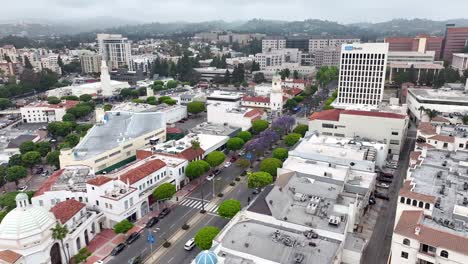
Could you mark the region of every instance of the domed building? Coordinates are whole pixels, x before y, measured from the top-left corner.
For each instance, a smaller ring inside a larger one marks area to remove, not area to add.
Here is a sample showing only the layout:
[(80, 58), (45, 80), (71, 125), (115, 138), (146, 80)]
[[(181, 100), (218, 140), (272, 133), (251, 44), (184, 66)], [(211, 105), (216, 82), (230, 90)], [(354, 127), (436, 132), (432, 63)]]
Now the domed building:
[(205, 250), (201, 252), (200, 252), (195, 259), (195, 264), (216, 264), (219, 262), (215, 253), (209, 250)]
[(53, 241), (51, 228), (54, 227), (57, 221), (55, 217), (52, 213), (41, 207), (33, 206), (29, 203), (29, 199), (26, 193), (19, 193), (16, 197), (16, 201), (17, 207), (6, 215), (0, 224), (0, 249), (7, 249), (0, 252), (0, 262), (7, 263), (23, 263), (27, 264), (32, 263), (38, 264), (45, 263), (62, 263), (59, 244)]

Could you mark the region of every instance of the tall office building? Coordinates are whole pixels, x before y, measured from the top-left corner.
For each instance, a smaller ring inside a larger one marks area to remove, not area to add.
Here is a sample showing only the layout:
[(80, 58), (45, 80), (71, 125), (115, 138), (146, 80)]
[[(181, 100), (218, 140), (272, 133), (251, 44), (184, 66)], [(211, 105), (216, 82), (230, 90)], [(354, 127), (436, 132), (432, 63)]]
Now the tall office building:
[(87, 52), (83, 52), (80, 56), (80, 57), (82, 72), (87, 74), (90, 73), (99, 73), (100, 71), (101, 66), (102, 56), (93, 52), (89, 51)]
[(341, 59), (337, 103), (343, 105), (379, 105), (382, 100), (383, 96), (388, 50), (389, 43), (369, 43), (361, 44), (355, 43), (353, 44), (342, 45), (341, 52)]
[(130, 70), (132, 70), (133, 66), (130, 62), (131, 52), (131, 47), (130, 43), (128, 39), (119, 34), (97, 34), (97, 40), (99, 48), (99, 54), (102, 55), (102, 59), (105, 60), (111, 69), (116, 69), (126, 67)]
[(453, 24), (447, 24), (446, 29), (445, 36), (444, 40), (442, 44), (442, 59), (450, 62), (452, 61), (453, 53), (458, 53), (462, 52), (465, 47), (468, 47), (468, 27), (457, 27)]

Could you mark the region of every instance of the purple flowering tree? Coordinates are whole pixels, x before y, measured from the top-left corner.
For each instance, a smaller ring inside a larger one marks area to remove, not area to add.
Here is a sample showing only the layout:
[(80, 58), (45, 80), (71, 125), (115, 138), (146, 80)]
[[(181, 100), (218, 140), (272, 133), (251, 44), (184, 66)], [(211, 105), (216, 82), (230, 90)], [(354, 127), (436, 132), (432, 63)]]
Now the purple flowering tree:
[(291, 130), (295, 123), (295, 118), (291, 116), (287, 115), (284, 115), (274, 120), (272, 124), (272, 129), (273, 129), (282, 135), (284, 135), (288, 133)]
[(266, 141), (269, 147), (270, 146), (275, 142), (279, 140), (280, 137), (279, 136), (275, 131), (269, 129), (264, 131), (259, 134), (259, 138), (261, 138)]

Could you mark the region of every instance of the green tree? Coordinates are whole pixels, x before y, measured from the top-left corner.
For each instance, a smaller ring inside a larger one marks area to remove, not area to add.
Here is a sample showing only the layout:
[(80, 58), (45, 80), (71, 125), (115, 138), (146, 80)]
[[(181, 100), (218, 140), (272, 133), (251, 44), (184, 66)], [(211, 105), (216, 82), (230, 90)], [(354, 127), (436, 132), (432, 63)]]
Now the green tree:
[(64, 100), (66, 100), (79, 101), (79, 97), (77, 96), (71, 95), (67, 95), (69, 96), (63, 96), (59, 99)]
[(114, 233), (119, 234), (124, 234), (128, 232), (129, 230), (133, 228), (134, 224), (129, 221), (130, 220), (125, 219), (120, 222), (116, 223), (114, 226)]
[(279, 73), (281, 77), (282, 80), (286, 80), (284, 79), (289, 78), (290, 74), (290, 72), (289, 68), (288, 68), (281, 70)]
[(299, 73), (297, 70), (294, 70), (293, 73), (293, 79), (299, 79), (300, 78)]
[(218, 208), (217, 212), (219, 216), (230, 219), (234, 217), (241, 209), (241, 204), (239, 200), (231, 199), (230, 199), (222, 202)]
[(55, 168), (60, 168), (60, 162), (59, 160), (60, 152), (58, 149), (47, 154), (46, 161), (50, 166), (55, 166)]
[(9, 99), (4, 98), (0, 98), (0, 110), (4, 110), (12, 106), (13, 105)]
[(207, 250), (211, 248), (213, 239), (217, 236), (220, 231), (221, 230), (216, 227), (212, 226), (205, 226), (198, 230), (194, 238), (196, 246), (203, 250)]
[(74, 127), (75, 124), (71, 122), (52, 122), (48, 124), (47, 128), (50, 134), (55, 137), (64, 137), (73, 131)]
[(172, 99), (170, 96), (162, 96), (158, 98), (158, 102), (161, 103), (163, 103), (165, 100)]
[(111, 110), (113, 106), (110, 104), (105, 104), (103, 108), (104, 108), (104, 111), (110, 111)]
[(16, 186), (18, 185), (18, 181), (21, 179), (26, 177), (27, 175), (27, 169), (22, 166), (14, 165), (16, 166), (12, 166), (7, 169), (6, 178), (8, 182), (15, 182)]
[(295, 108), (296, 106), (297, 108), (298, 102), (293, 99), (288, 99), (285, 104), (285, 106), (286, 108), (291, 110)]
[(238, 150), (242, 149), (243, 146), (245, 142), (244, 141), (244, 140), (238, 137), (233, 137), (228, 140), (226, 144), (227, 149), (236, 152)]
[(152, 96), (148, 97), (147, 96), (146, 103), (153, 105), (157, 105), (158, 104), (158, 100), (157, 102), (156, 97)]
[(137, 104), (141, 104), (146, 102), (145, 101), (141, 99), (137, 98), (133, 99), (132, 98), (132, 102)]
[(170, 98), (172, 99), (167, 99), (162, 102), (166, 104), (169, 105), (173, 105), (177, 104), (177, 100)]
[(66, 263), (70, 263), (69, 262), (70, 255), (69, 257), (66, 252), (67, 252), (64, 246), (63, 240), (64, 240), (69, 232), (66, 226), (62, 225), (61, 224), (57, 222), (54, 228), (51, 228), (52, 234), (52, 238), (60, 242), (62, 250), (65, 254)]
[(437, 110), (430, 109), (426, 109), (425, 111), (428, 116), (430, 121), (433, 121), (431, 120), (440, 114)]
[(273, 158), (275, 158), (279, 160), (284, 161), (288, 156), (288, 150), (284, 148), (277, 148), (273, 150), (272, 154)]
[(159, 85), (164, 86), (164, 82), (160, 80), (156, 80), (156, 82), (155, 80), (153, 84), (154, 86)]
[(49, 142), (43, 141), (35, 144), (35, 148), (37, 152), (38, 151), (42, 157), (45, 157), (51, 150), (51, 144)]
[(172, 197), (176, 192), (176, 186), (170, 183), (164, 183), (159, 186), (153, 191), (153, 195), (154, 199), (158, 201), (163, 201), (172, 198)]
[(240, 167), (246, 169), (244, 168), (248, 168), (251, 165), (250, 161), (244, 158), (241, 158), (236, 161), (236, 165)]
[(63, 121), (75, 122), (76, 121), (76, 117), (74, 115), (70, 113), (66, 113), (62, 118), (62, 122)]
[(84, 94), (79, 96), (79, 100), (83, 102), (88, 102), (92, 100), (92, 96), (88, 94)]
[(227, 68), (226, 71), (224, 75), (223, 80), (224, 84), (230, 84), (231, 82), (231, 75), (229, 70)]
[(176, 88), (178, 84), (177, 81), (173, 80), (169, 80), (166, 85), (166, 86), (168, 89), (172, 89)]
[(34, 142), (30, 141), (24, 141), (19, 147), (20, 153), (23, 154), (24, 154), (28, 152), (36, 150), (36, 146)]
[(74, 257), (73, 255), (73, 259), (74, 263), (85, 263), (89, 256), (93, 255), (92, 254), (85, 246), (83, 249), (82, 247)]
[(250, 132), (246, 131), (243, 131), (239, 132), (236, 136), (236, 137), (240, 138), (245, 142), (249, 141), (252, 137), (252, 134)]
[(299, 95), (297, 96), (296, 96), (292, 99), (299, 103), (303, 101), (304, 100), (304, 96)]
[(10, 167), (13, 166), (21, 166), (23, 165), (22, 161), (21, 156), (20, 154), (16, 154), (12, 155), (9, 159), (8, 164)]
[(48, 103), (51, 104), (58, 104), (62, 101), (57, 97), (53, 96), (51, 96), (47, 98)]
[(199, 177), (209, 170), (210, 166), (206, 161), (202, 160), (198, 160), (190, 162), (185, 170), (185, 175), (191, 179), (192, 180), (193, 180)]
[(195, 101), (187, 104), (187, 110), (189, 113), (197, 115), (198, 114), (204, 111), (205, 111), (205, 104), (202, 102)]
[(210, 153), (205, 157), (205, 160), (210, 166), (212, 168), (216, 167), (220, 165), (225, 161), (226, 157), (224, 153), (220, 151), (214, 151)]
[(257, 134), (263, 131), (268, 128), (269, 124), (267, 121), (263, 120), (256, 120), (252, 122), (252, 129), (255, 134)]
[(32, 70), (33, 68), (33, 67), (28, 57), (26, 56), (24, 56), (23, 59), (24, 64), (26, 69), (28, 69)]
[(41, 161), (41, 154), (37, 151), (30, 151), (22, 155), (22, 161), (25, 166), (31, 168), (33, 167)]
[(258, 72), (254, 74), (253, 81), (258, 84), (261, 83), (266, 82), (266, 79), (263, 73), (262, 72)]
[(156, 91), (160, 91), (165, 90), (165, 87), (162, 85), (155, 85), (154, 87), (153, 85), (153, 90)]
[(74, 134), (70, 134), (66, 136), (64, 140), (65, 140), (65, 142), (69, 144), (70, 147), (74, 147), (75, 146), (79, 143), (80, 137), (78, 135)]
[(462, 118), (462, 121), (464, 125), (467, 125), (468, 123), (468, 115), (464, 115)]
[(303, 137), (304, 137), (309, 128), (308, 125), (302, 124), (300, 124), (295, 127), (297, 128), (294, 128), (293, 132), (299, 134)]
[(248, 188), (262, 188), (272, 183), (273, 181), (273, 177), (267, 172), (260, 171), (258, 172), (250, 173), (248, 176), (247, 182)]
[(195, 150), (200, 149), (200, 142), (196, 140), (192, 140), (191, 143), (191, 148)]
[(299, 140), (301, 137), (301, 135), (297, 133), (289, 133), (284, 139), (284, 143), (288, 146), (292, 146), (296, 144)]
[(268, 172), (269, 174), (273, 176), (277, 176), (277, 168), (281, 168), (282, 166), (283, 165), (281, 160), (276, 158), (267, 158), (263, 160), (262, 161), (260, 165), (260, 171)]

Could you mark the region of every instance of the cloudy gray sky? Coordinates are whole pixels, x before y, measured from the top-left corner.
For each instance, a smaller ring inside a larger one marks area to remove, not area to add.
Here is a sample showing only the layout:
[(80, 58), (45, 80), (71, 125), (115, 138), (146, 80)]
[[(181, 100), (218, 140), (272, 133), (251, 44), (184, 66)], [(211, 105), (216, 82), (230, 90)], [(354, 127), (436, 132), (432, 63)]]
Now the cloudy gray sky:
[(452, 18), (467, 18), (468, 0), (319, 0), (183, 0), (15, 0), (2, 3), (1, 19), (14, 20), (47, 19), (55, 18), (64, 19), (88, 18), (100, 16), (117, 17), (144, 22), (199, 21), (205, 21), (219, 19), (230, 21), (257, 18), (285, 20), (301, 20), (310, 18), (325, 19), (342, 23), (359, 22), (377, 22), (384, 21), (394, 18), (427, 18), (437, 20), (442, 20)]

